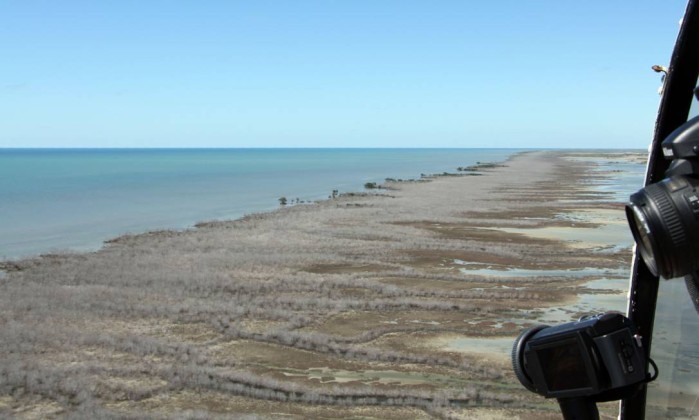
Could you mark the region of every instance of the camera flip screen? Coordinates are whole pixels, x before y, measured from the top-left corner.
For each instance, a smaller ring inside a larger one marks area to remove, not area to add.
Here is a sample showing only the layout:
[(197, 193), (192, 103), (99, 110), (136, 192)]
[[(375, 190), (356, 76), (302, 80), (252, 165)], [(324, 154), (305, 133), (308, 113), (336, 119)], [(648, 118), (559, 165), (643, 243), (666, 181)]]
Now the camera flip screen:
[(536, 353), (542, 367), (544, 377), (546, 385), (550, 392), (570, 390), (575, 389), (588, 388), (592, 386), (588, 376), (587, 369), (577, 339), (570, 339), (549, 347), (537, 349)]

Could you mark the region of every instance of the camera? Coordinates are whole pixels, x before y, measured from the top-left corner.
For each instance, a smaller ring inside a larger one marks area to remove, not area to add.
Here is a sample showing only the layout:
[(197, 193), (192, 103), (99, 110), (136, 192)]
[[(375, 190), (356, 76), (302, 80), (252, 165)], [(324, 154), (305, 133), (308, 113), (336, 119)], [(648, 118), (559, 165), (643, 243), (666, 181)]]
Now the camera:
[(635, 391), (637, 385), (646, 381), (646, 361), (640, 339), (632, 322), (622, 314), (614, 312), (608, 312), (599, 315), (584, 317), (577, 321), (555, 326), (539, 325), (523, 331), (515, 341), (512, 352), (512, 362), (514, 371), (519, 381), (529, 390), (549, 398), (568, 399), (584, 398), (593, 401), (605, 401), (619, 398), (620, 393)]
[(695, 274), (699, 266), (699, 247), (695, 246), (699, 240), (699, 117), (695, 117), (674, 130), (662, 143), (663, 157), (673, 160), (665, 174), (666, 178), (657, 183), (648, 185), (632, 195), (625, 209), (628, 222), (641, 257), (652, 274), (668, 279)]

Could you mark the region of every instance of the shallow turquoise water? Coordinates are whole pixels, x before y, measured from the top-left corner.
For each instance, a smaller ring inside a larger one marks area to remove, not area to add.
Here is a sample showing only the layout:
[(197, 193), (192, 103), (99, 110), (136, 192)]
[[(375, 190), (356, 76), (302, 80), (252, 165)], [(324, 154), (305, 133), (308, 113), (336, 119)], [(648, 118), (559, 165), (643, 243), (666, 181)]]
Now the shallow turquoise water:
[(419, 178), (421, 173), (456, 172), (456, 167), (504, 160), (517, 151), (512, 149), (0, 149), (0, 259), (63, 250), (97, 250), (104, 240), (126, 233), (136, 233), (154, 229), (189, 227), (202, 220), (229, 219), (278, 207), (278, 198), (284, 196), (289, 199), (314, 200), (326, 198), (335, 188), (341, 192), (361, 191), (365, 182), (380, 182), (387, 178)]

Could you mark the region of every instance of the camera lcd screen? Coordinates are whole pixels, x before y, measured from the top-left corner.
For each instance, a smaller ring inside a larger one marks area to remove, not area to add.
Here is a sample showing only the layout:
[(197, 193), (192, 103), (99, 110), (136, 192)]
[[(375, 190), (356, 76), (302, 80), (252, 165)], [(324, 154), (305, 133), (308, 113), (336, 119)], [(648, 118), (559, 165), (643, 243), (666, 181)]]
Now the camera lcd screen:
[(543, 371), (545, 381), (549, 391), (561, 391), (574, 389), (587, 388), (592, 386), (591, 382), (587, 373), (585, 361), (585, 355), (582, 354), (577, 339), (569, 339), (550, 347), (542, 348), (536, 350), (538, 359)]

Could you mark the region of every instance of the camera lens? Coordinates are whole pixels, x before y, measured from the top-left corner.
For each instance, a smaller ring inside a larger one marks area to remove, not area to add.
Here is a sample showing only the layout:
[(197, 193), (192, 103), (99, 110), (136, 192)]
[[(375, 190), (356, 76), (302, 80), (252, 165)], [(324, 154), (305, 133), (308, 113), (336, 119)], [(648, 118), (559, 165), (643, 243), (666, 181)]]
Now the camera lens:
[(537, 333), (542, 330), (549, 327), (546, 325), (537, 325), (521, 332), (515, 341), (512, 350), (511, 357), (514, 373), (522, 385), (529, 390), (536, 393), (538, 392), (531, 378), (527, 372), (524, 361), (524, 351), (527, 341)]
[(649, 185), (632, 195), (626, 207), (626, 216), (641, 256), (651, 272), (667, 279), (686, 275), (697, 269), (699, 261), (694, 245), (699, 237), (699, 198), (696, 191), (699, 181), (683, 175), (679, 175), (664, 179), (658, 183)]
[(642, 208), (636, 205), (632, 202), (626, 206), (627, 218), (638, 249), (642, 257), (649, 269), (654, 275), (658, 276), (656, 253), (657, 246), (654, 243), (652, 234), (648, 226), (648, 223), (643, 213)]

